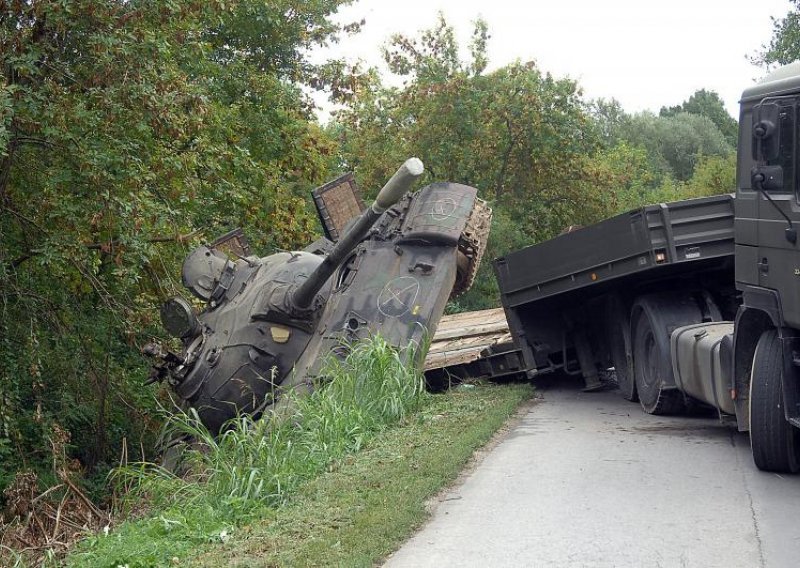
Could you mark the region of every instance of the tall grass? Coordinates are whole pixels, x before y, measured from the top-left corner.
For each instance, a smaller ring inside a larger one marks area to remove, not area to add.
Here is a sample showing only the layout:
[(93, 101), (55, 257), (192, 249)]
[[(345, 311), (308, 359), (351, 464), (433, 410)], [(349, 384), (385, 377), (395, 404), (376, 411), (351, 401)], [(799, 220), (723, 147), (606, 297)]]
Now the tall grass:
[(178, 476), (154, 464), (140, 464), (119, 469), (115, 473), (117, 480), (127, 488), (128, 503), (138, 503), (143, 496), (155, 509), (164, 509), (174, 505), (208, 507), (233, 514), (246, 513), (257, 507), (274, 505), (284, 501), (301, 482), (312, 477), (346, 454), (360, 449), (377, 431), (403, 418), (418, 407), (426, 396), (422, 376), (415, 368), (410, 350), (400, 353), (379, 337), (354, 345), (346, 360), (330, 359), (321, 375), (326, 378), (308, 396), (284, 395), (284, 411), (274, 417), (266, 416), (258, 421), (244, 414), (229, 422), (216, 439), (202, 424), (194, 411), (176, 414), (171, 420), (171, 428), (195, 440), (184, 453), (182, 467), (184, 475)]

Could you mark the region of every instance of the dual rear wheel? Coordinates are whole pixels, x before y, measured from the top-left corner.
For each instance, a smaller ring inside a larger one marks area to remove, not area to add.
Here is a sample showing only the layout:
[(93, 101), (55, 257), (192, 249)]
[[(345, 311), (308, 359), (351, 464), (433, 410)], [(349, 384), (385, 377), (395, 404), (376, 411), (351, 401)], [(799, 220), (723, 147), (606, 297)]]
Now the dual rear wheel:
[(674, 388), (669, 389), (666, 385), (674, 385), (673, 371), (669, 347), (669, 337), (664, 329), (658, 325), (658, 319), (650, 309), (646, 308), (637, 311), (633, 324), (633, 354), (635, 386), (641, 406), (646, 413), (658, 415), (682, 413), (686, 407), (683, 394)]
[[(687, 294), (652, 294), (639, 297), (632, 307), (631, 314), (631, 342), (633, 382), (640, 404), (646, 413), (658, 415), (683, 413), (686, 409), (686, 400), (683, 394), (676, 389), (670, 351), (670, 334), (675, 328), (703, 321), (703, 315), (694, 298)], [(627, 393), (623, 390), (623, 397), (628, 398)]]
[[(631, 344), (635, 390), (644, 411), (654, 415), (677, 414), (686, 411), (686, 400), (683, 394), (674, 387), (674, 377), (670, 351), (669, 335), (674, 328), (702, 321), (702, 315), (696, 305), (692, 308), (692, 302), (653, 296), (644, 296), (635, 303), (632, 311)], [(770, 329), (763, 332), (758, 342), (752, 362), (749, 397), (749, 418), (752, 453), (755, 464), (760, 470), (793, 473), (800, 471), (800, 431), (787, 421), (784, 413), (783, 379), (785, 368), (782, 345), (777, 330)], [(623, 397), (629, 398), (627, 389), (623, 389)]]

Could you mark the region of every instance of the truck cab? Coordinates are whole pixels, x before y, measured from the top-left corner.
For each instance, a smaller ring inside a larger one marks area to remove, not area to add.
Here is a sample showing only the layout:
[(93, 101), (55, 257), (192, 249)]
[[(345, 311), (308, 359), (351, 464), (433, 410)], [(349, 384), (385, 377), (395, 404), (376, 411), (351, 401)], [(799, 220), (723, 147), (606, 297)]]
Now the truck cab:
[(735, 280), (742, 299), (736, 318), (734, 352), (734, 390), (737, 420), (741, 430), (750, 430), (754, 457), (760, 468), (794, 472), (800, 466), (800, 436), (795, 428), (800, 427), (800, 398), (798, 390), (798, 366), (800, 362), (800, 251), (797, 232), (800, 221), (800, 178), (798, 174), (799, 138), (800, 66), (800, 62), (782, 67), (742, 93), (741, 105), (735, 212)]

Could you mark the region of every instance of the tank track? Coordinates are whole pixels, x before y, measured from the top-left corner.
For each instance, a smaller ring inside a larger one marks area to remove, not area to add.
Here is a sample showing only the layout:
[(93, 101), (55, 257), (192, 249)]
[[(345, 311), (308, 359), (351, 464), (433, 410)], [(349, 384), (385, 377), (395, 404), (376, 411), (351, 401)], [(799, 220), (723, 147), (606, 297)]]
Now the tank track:
[(459, 239), (458, 250), (458, 271), (451, 298), (467, 292), (472, 286), (486, 248), (490, 230), (492, 217), (492, 209), (485, 201), (476, 197), (474, 206)]

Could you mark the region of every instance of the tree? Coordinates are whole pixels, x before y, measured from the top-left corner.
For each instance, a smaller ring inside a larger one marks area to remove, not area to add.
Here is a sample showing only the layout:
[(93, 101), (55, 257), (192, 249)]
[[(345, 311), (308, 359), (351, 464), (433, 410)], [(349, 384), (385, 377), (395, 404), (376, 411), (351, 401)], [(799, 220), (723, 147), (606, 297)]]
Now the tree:
[(310, 119), (310, 106), (298, 81), (331, 84), (332, 69), (309, 66), (304, 55), (310, 45), (334, 39), (341, 28), (329, 18), (343, 0), (257, 2), (253, 0), (166, 3), (137, 0), (30, 1), (0, 3), (0, 490), (16, 468), (47, 463), (47, 437), (56, 422), (71, 433), (73, 454), (90, 473), (118, 457), (121, 439), (149, 448), (157, 426), (152, 391), (141, 386), (147, 368), (137, 348), (157, 331), (157, 308), (162, 299), (180, 292), (180, 264), (190, 245), (242, 224), (261, 250), (302, 245), (316, 223), (300, 194), (327, 177), (335, 159), (334, 144)]
[[(490, 201), (496, 212), (487, 258), (500, 255), (519, 246), (556, 235), (567, 225), (592, 223), (615, 210), (614, 171), (596, 162), (603, 145), (601, 133), (575, 82), (542, 72), (534, 63), (517, 62), (486, 74), (485, 24), (477, 22), (469, 58), (461, 61), (453, 28), (440, 16), (434, 28), (421, 32), (419, 37), (394, 36), (384, 52), (390, 70), (404, 80), (403, 89), (384, 86), (380, 77), (373, 72), (371, 86), (360, 91), (330, 128), (342, 143), (342, 161), (355, 170), (360, 183), (371, 189), (377, 188), (404, 158), (417, 154), (426, 165), (428, 181), (453, 181), (478, 187), (480, 196)], [(497, 301), (489, 262), (484, 263), (474, 291), (460, 301), (463, 307), (480, 307)]]
[(656, 174), (657, 184), (667, 177), (671, 177), (684, 182), (692, 176), (695, 166), (701, 156), (728, 156), (734, 152), (734, 148), (711, 120), (704, 116), (682, 112), (669, 116), (656, 116), (647, 111), (633, 116), (625, 122), (621, 132), (621, 137), (633, 145), (645, 148), (650, 159), (652, 169)]
[(704, 156), (699, 159), (692, 177), (686, 181), (677, 181), (670, 178), (664, 179), (659, 186), (648, 191), (643, 197), (643, 203), (658, 203), (735, 192), (736, 154), (731, 154), (727, 156)]
[(612, 98), (611, 100), (601, 98), (591, 102), (589, 106), (590, 111), (603, 142), (607, 146), (613, 146), (621, 141), (622, 131), (626, 123), (630, 120), (630, 116), (624, 110), (618, 100)]
[(769, 68), (776, 65), (784, 65), (800, 59), (800, 0), (791, 0), (793, 7), (785, 17), (780, 19), (773, 18), (773, 34), (769, 43), (762, 46), (762, 50), (754, 55), (751, 59), (754, 64)]
[(681, 113), (687, 113), (706, 117), (712, 121), (723, 135), (729, 144), (733, 147), (737, 146), (738, 132), (738, 122), (728, 114), (723, 102), (716, 92), (699, 89), (679, 106), (662, 107), (658, 116), (665, 117), (671, 117)]
[(652, 169), (647, 152), (643, 147), (631, 146), (627, 141), (621, 141), (615, 145), (602, 151), (596, 158), (596, 167), (604, 173), (602, 177), (609, 180), (609, 184), (613, 189), (613, 195), (615, 199), (614, 212), (623, 212), (654, 201), (652, 195), (654, 186), (656, 182), (656, 176)]

